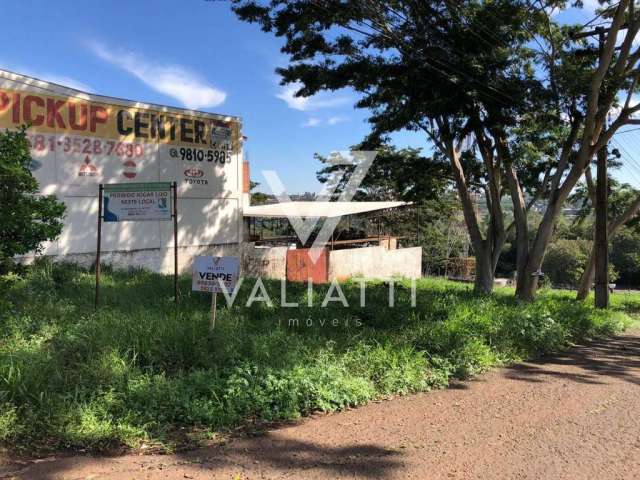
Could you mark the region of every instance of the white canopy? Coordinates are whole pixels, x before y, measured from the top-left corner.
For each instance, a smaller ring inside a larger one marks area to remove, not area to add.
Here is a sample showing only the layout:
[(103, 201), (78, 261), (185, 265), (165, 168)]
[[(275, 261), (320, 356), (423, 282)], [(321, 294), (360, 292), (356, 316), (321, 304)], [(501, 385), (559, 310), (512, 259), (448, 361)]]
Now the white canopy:
[(260, 217), (283, 218), (291, 217), (314, 218), (330, 218), (363, 213), (380, 210), (399, 207), (409, 203), (398, 201), (374, 202), (342, 202), (338, 201), (334, 202), (322, 201), (293, 201), (291, 202), (286, 202), (262, 205), (254, 205), (243, 208), (243, 215), (246, 217)]

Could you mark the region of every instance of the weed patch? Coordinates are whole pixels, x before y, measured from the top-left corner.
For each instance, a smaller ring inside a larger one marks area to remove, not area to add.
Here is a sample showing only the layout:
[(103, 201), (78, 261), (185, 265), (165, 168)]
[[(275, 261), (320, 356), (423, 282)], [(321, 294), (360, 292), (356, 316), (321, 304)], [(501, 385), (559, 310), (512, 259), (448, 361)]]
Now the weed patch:
[(368, 283), (366, 307), (360, 308), (360, 283), (347, 283), (342, 286), (350, 307), (334, 304), (319, 308), (328, 287), (315, 286), (315, 306), (307, 307), (307, 285), (288, 285), (287, 298), (300, 303), (298, 308), (279, 307), (280, 282), (264, 282), (274, 306), (257, 303), (244, 307), (254, 282), (246, 280), (233, 307), (220, 308), (215, 332), (209, 332), (209, 296), (190, 293), (190, 278), (180, 279), (181, 303), (177, 310), (172, 303), (172, 278), (143, 271), (104, 273), (102, 293), (103, 307), (93, 312), (93, 275), (72, 265), (45, 263), (28, 269), (22, 276), (0, 277), (0, 442), (15, 450), (89, 449), (103, 450), (119, 446), (135, 447), (149, 442), (169, 448), (177, 447), (176, 432), (195, 431), (204, 439), (224, 429), (254, 422), (292, 419), (316, 411), (333, 411), (391, 395), (404, 394), (446, 386), (451, 378), (464, 378), (495, 366), (556, 351), (584, 338), (612, 334), (624, 328), (629, 316), (640, 308), (639, 296), (614, 301), (612, 311), (597, 311), (588, 304), (574, 301), (570, 293), (547, 291), (534, 303), (519, 306), (506, 288), (489, 297), (474, 297), (469, 286), (430, 278), (417, 282), (417, 307), (411, 308), (409, 283), (397, 286), (395, 308), (387, 306), (388, 290), (383, 282)]

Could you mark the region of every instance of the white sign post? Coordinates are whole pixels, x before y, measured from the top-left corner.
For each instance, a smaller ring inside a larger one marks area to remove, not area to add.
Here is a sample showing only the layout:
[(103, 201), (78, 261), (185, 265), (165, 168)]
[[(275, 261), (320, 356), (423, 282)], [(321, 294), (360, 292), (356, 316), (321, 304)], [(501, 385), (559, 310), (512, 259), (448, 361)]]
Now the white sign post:
[(194, 258), (192, 274), (192, 291), (208, 292), (212, 292), (211, 307), (211, 322), (210, 327), (212, 331), (215, 326), (217, 302), (217, 293), (225, 291), (229, 293), (234, 290), (239, 276), (240, 264), (238, 257), (226, 257), (198, 256)]

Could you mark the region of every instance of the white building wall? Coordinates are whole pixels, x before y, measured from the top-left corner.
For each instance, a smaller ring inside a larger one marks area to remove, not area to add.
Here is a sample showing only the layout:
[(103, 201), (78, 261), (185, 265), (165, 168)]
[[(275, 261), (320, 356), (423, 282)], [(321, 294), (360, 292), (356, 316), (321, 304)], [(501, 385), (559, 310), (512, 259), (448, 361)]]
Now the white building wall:
[[(193, 254), (209, 251), (235, 251), (242, 240), (242, 146), (240, 134), (241, 125), (238, 118), (184, 110), (88, 94), (61, 86), (0, 70), (0, 128), (15, 128), (25, 122), (25, 104), (30, 110), (30, 118), (38, 120), (28, 130), (32, 144), (32, 156), (35, 161), (34, 175), (43, 194), (54, 194), (67, 205), (64, 230), (58, 240), (45, 244), (43, 253), (85, 263), (94, 259), (96, 247), (98, 204), (98, 184), (103, 183), (130, 183), (160, 181), (176, 181), (178, 185), (178, 240), (182, 264), (186, 265)], [(103, 223), (102, 232), (103, 261), (121, 266), (140, 266), (159, 271), (171, 271), (173, 267), (173, 222), (146, 221), (138, 222)], [(193, 126), (197, 120), (208, 128), (229, 128), (234, 138), (229, 162), (224, 163), (181, 159), (179, 153), (181, 148), (216, 152), (217, 145), (191, 144), (180, 141), (178, 119), (175, 141), (120, 135), (115, 125), (120, 110), (127, 110), (132, 128), (134, 114), (163, 116), (185, 120), (185, 124)], [(75, 105), (76, 121), (81, 124), (83, 104), (88, 117), (91, 107), (102, 108), (109, 114), (106, 122), (97, 124), (95, 132), (72, 130), (69, 122), (71, 105)], [(125, 150), (107, 152), (105, 146), (109, 141), (132, 145), (132, 155), (128, 156)], [(60, 117), (50, 121), (49, 102), (61, 102)], [(135, 178), (125, 177), (127, 159), (135, 164)], [(93, 175), (80, 175), (81, 168), (89, 162)], [(34, 255), (29, 255), (24, 260), (29, 261)], [(96, 149), (94, 142), (102, 147)]]
[(329, 280), (345, 281), (353, 277), (361, 277), (371, 279), (408, 278), (421, 278), (422, 247), (417, 247), (388, 250), (383, 247), (377, 247), (356, 248), (331, 251), (329, 257)]

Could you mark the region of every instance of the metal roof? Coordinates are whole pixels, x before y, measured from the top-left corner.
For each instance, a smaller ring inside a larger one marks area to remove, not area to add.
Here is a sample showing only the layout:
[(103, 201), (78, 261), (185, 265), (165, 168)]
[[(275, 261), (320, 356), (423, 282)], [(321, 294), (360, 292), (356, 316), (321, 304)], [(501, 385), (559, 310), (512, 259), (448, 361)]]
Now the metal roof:
[(324, 201), (293, 201), (262, 205), (254, 205), (243, 208), (243, 215), (246, 217), (260, 217), (283, 218), (291, 217), (314, 218), (330, 218), (363, 213), (392, 208), (396, 208), (408, 204), (407, 202), (396, 201), (374, 202), (342, 202), (338, 201), (334, 202)]
[(63, 85), (29, 76), (4, 69), (0, 69), (0, 81), (4, 79), (27, 86), (31, 86), (48, 92), (52, 94), (67, 96), (71, 98), (79, 98), (85, 100), (114, 105), (167, 112), (171, 112), (183, 115), (198, 116), (228, 121), (233, 120), (241, 124), (241, 117), (232, 115), (228, 115), (166, 105), (136, 101), (117, 97), (113, 97), (87, 92)]

